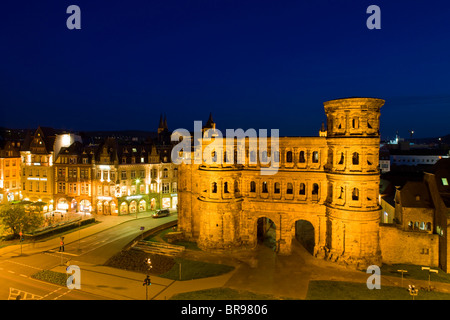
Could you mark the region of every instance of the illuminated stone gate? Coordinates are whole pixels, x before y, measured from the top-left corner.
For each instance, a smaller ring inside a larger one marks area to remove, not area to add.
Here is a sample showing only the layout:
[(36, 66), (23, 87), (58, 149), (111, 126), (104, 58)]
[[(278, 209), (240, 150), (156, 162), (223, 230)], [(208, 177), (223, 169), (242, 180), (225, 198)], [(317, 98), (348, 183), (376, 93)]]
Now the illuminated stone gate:
[[(245, 150), (234, 145), (234, 163), (222, 163), (181, 164), (178, 169), (179, 195), (178, 225), (186, 239), (196, 241), (199, 247), (205, 250), (244, 248), (251, 249), (257, 246), (257, 222), (260, 217), (267, 217), (275, 223), (277, 250), (278, 254), (291, 254), (291, 242), (295, 241), (296, 221), (303, 220), (310, 222), (314, 230), (314, 256), (363, 267), (372, 264), (381, 264), (381, 255), (379, 243), (379, 230), (380, 208), (378, 203), (379, 183), (379, 116), (384, 100), (369, 98), (350, 98), (329, 101), (324, 103), (327, 120), (327, 129), (322, 128), (319, 137), (279, 137), (279, 152), (269, 150), (272, 142), (267, 142), (268, 152), (279, 165), (277, 173), (272, 175), (261, 175), (261, 168), (269, 166), (264, 164), (266, 155), (249, 148), (250, 139), (246, 137)], [(218, 150), (213, 152), (212, 158), (227, 157), (225, 152)], [(205, 129), (216, 129), (211, 116)], [(255, 155), (258, 160), (252, 165)], [(204, 143), (202, 153), (207, 147)]]

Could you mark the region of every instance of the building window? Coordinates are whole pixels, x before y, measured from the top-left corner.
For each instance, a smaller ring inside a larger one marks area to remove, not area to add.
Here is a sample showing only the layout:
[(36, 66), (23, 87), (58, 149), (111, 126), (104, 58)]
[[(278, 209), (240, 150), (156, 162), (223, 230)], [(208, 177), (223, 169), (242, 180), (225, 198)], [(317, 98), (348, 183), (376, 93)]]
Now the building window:
[(127, 172), (125, 171), (121, 171), (121, 180), (126, 180), (127, 178)]
[(130, 174), (131, 174), (131, 179), (135, 179), (136, 177), (136, 171), (132, 170)]
[(344, 195), (344, 187), (341, 186), (340, 189), (340, 193), (338, 199), (343, 199)]
[(352, 161), (353, 165), (359, 165), (359, 154), (356, 152), (354, 152), (352, 156)]
[(224, 182), (224, 193), (229, 193), (228, 186), (228, 182)]
[(168, 169), (166, 168), (164, 168), (163, 173), (163, 178), (168, 178)]
[(266, 164), (268, 161), (267, 155), (267, 151), (263, 151), (261, 154), (261, 158), (260, 162), (264, 164)]
[(267, 182), (264, 181), (262, 184), (262, 193), (268, 193), (268, 189)]
[(312, 157), (312, 162), (314, 163), (318, 163), (319, 161), (319, 156), (318, 151), (314, 151)]
[(306, 190), (305, 185), (304, 183), (300, 183), (299, 191), (299, 195), (304, 195), (306, 194)]
[(212, 184), (212, 193), (217, 193), (217, 184), (218, 183), (214, 182)]
[(274, 162), (278, 163), (279, 161), (279, 151), (274, 151)]
[(162, 186), (162, 193), (169, 193), (169, 183), (163, 183)]
[(256, 153), (255, 151), (251, 151), (250, 154), (250, 162), (251, 164), (255, 164), (257, 162), (256, 157)]
[(279, 194), (280, 192), (280, 183), (276, 182), (274, 185), (274, 192), (275, 194)]
[(318, 195), (319, 191), (319, 185), (316, 183), (313, 184), (312, 194), (314, 195)]
[(292, 155), (292, 151), (288, 151), (286, 154), (286, 161), (287, 163), (291, 163), (293, 162)]
[(286, 193), (289, 194), (293, 194), (293, 187), (292, 183), (287, 183), (287, 188)]
[(338, 164), (344, 164), (344, 152), (341, 152), (340, 160), (339, 160)]
[(305, 153), (304, 151), (300, 151), (299, 156), (299, 162), (301, 163), (305, 163), (306, 159), (305, 161), (306, 157), (305, 159)]
[(251, 181), (250, 184), (250, 192), (254, 193), (255, 191), (256, 193), (256, 185), (255, 181)]
[(354, 188), (352, 192), (352, 200), (356, 201), (359, 200), (359, 190), (356, 188)]
[(442, 183), (444, 186), (448, 186), (448, 182), (447, 178), (441, 178)]

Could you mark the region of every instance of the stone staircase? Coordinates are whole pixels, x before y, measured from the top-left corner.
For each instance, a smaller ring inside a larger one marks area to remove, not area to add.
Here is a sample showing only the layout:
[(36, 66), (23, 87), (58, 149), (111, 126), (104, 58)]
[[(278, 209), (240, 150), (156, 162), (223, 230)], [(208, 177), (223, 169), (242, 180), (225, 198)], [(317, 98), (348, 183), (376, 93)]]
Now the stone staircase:
[(174, 257), (180, 254), (185, 251), (185, 247), (166, 243), (150, 241), (140, 240), (136, 244), (132, 246), (132, 249), (139, 250), (143, 251), (147, 253), (156, 254)]

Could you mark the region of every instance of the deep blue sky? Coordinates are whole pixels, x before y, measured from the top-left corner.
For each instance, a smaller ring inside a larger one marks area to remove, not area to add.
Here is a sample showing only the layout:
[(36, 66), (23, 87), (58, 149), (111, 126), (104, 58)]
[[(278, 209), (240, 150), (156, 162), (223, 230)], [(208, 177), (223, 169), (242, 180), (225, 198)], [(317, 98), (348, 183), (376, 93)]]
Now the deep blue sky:
[[(2, 2), (0, 21), (0, 104), (2, 111), (0, 125), (15, 128), (35, 127), (39, 125), (76, 130), (122, 130), (127, 129), (156, 130), (161, 112), (167, 114), (169, 129), (184, 128), (192, 130), (194, 120), (206, 121), (210, 111), (219, 128), (253, 128), (280, 129), (280, 135), (316, 136), (324, 117), (323, 101), (356, 95), (386, 99), (381, 118), (381, 137), (392, 137), (397, 130), (405, 137), (412, 128), (418, 138), (450, 134), (450, 4), (446, 1), (363, 1), (206, 0), (54, 1), (26, 1)], [(375, 4), (381, 8), (381, 30), (370, 30), (366, 28), (367, 6)], [(81, 9), (81, 30), (66, 29), (67, 7), (76, 3)]]

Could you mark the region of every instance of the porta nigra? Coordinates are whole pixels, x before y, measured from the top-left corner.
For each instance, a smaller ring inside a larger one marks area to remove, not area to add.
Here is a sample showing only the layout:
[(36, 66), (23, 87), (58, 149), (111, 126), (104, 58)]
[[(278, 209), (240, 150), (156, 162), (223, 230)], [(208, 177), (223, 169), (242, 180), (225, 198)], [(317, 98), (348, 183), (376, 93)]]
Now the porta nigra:
[[(272, 153), (271, 144), (267, 142), (272, 160), (279, 161), (279, 166), (275, 175), (261, 175), (261, 153), (250, 150), (247, 142), (244, 149), (235, 148), (235, 159), (246, 159), (229, 163), (184, 163), (178, 166), (178, 195), (179, 199), (178, 216), (178, 227), (186, 239), (196, 242), (202, 250), (214, 250), (251, 249), (255, 248), (262, 234), (272, 227), (274, 231), (275, 249), (279, 254), (290, 254), (293, 241), (303, 240), (308, 250), (315, 256), (363, 268), (373, 264), (381, 265), (380, 234), (380, 208), (378, 200), (380, 179), (379, 170), (379, 116), (384, 100), (373, 98), (348, 98), (329, 101), (324, 103), (327, 120), (326, 130), (323, 126), (318, 137), (279, 137), (279, 150)], [(216, 128), (211, 116), (205, 128)], [(218, 150), (213, 157), (227, 157), (226, 153)], [(250, 159), (256, 155), (258, 159), (254, 165)]]

